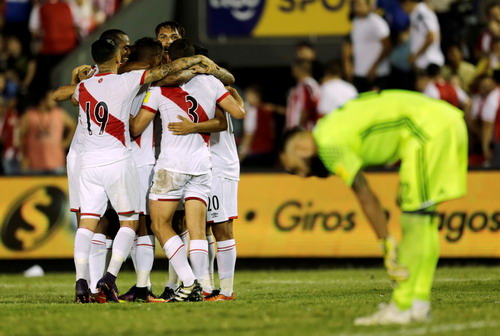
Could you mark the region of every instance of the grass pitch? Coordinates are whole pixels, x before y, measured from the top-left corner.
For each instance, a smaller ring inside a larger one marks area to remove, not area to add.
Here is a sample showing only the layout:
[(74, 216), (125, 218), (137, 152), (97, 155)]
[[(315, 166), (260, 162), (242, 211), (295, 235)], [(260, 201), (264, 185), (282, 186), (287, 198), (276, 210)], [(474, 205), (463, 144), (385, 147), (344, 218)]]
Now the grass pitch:
[[(355, 317), (372, 313), (378, 304), (390, 300), (391, 288), (382, 269), (346, 269), (291, 271), (237, 271), (235, 287), (237, 301), (166, 304), (73, 304), (74, 275), (70, 273), (53, 273), (41, 278), (24, 278), (18, 275), (0, 275), (0, 335), (226, 335), (328, 335), (361, 336), (432, 335), (500, 335), (500, 267), (465, 267), (461, 268), (438, 268), (433, 291), (433, 321), (428, 324), (415, 324), (407, 326), (365, 327), (355, 327), (352, 322)], [(118, 287), (125, 292), (134, 282), (134, 273), (122, 272), (118, 280)], [(162, 291), (166, 273), (154, 272), (152, 278), (154, 289), (158, 294)]]

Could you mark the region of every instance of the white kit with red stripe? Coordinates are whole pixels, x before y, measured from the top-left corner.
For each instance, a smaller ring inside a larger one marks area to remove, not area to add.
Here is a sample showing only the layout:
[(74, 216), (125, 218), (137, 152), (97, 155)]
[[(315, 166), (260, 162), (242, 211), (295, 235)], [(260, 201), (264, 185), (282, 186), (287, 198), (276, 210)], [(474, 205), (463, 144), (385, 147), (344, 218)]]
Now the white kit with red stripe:
[(132, 159), (131, 153), (129, 127), (130, 109), (132, 101), (144, 83), (145, 71), (141, 70), (118, 75), (110, 73), (97, 74), (93, 77), (79, 83), (75, 91), (74, 98), (80, 105), (80, 118), (83, 124), (80, 128), (80, 136), (82, 147), (81, 174), (79, 186), (79, 194), (81, 205), (81, 218), (92, 217), (101, 217), (106, 209), (108, 200), (119, 215), (120, 220), (135, 220), (140, 209), (139, 180), (136, 166)]
[(222, 83), (213, 76), (199, 75), (188, 82), (179, 87), (156, 87), (150, 88), (143, 103), (143, 108), (154, 113), (160, 110), (162, 122), (162, 130), (161, 151), (156, 165), (156, 169), (160, 168), (172, 172), (194, 175), (210, 174), (211, 166), (209, 144), (210, 134), (190, 134), (183, 136), (173, 135), (168, 129), (169, 122), (179, 122), (178, 115), (188, 117), (194, 122), (202, 122), (214, 118), (216, 104), (230, 94), (224, 87)]
[(131, 157), (129, 128), (130, 106), (140, 87), (144, 84), (145, 70), (138, 70), (119, 75), (110, 73), (101, 73), (79, 83), (75, 91), (74, 99), (79, 102), (80, 109), (79, 113), (82, 124), (81, 130), (82, 154), (82, 168), (101, 166), (120, 161)]

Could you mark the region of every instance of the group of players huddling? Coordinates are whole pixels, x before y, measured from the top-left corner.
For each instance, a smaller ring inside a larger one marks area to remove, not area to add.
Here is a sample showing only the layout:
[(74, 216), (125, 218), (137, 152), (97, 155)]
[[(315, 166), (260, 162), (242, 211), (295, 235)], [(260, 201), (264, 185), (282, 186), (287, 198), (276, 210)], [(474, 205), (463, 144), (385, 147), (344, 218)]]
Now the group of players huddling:
[[(232, 231), (232, 222), (237, 216), (237, 191), (239, 176), (239, 162), (229, 114), (240, 119), (244, 117), (243, 101), (235, 90), (227, 86), (234, 82), (234, 77), (204, 55), (205, 49), (195, 47), (183, 37), (184, 29), (172, 21), (160, 23), (155, 29), (156, 38), (142, 37), (131, 47), (127, 33), (116, 29), (106, 31), (90, 47), (95, 66), (84, 65), (73, 69), (71, 84), (54, 91), (53, 98), (58, 101), (69, 99), (79, 107), (78, 126), (67, 157), (67, 165), (71, 210), (76, 212), (79, 222), (74, 245), (74, 259), (76, 271), (76, 302), (118, 302), (123, 301), (162, 302), (234, 300), (233, 283), (236, 255), (236, 246)], [(169, 277), (163, 293), (158, 298), (152, 294), (149, 276), (153, 265), (155, 235), (169, 260)], [(137, 277), (136, 284), (125, 294), (118, 296), (116, 278), (121, 267), (130, 253), (133, 259)], [(220, 290), (214, 290), (213, 264), (217, 256)], [(160, 154), (155, 161), (154, 137), (156, 131), (161, 132)], [(158, 111), (161, 119), (161, 129), (153, 126)], [(119, 221), (119, 230), (113, 235), (113, 217)], [(112, 244), (111, 259), (106, 257)], [(214, 235), (217, 243), (215, 254)]]

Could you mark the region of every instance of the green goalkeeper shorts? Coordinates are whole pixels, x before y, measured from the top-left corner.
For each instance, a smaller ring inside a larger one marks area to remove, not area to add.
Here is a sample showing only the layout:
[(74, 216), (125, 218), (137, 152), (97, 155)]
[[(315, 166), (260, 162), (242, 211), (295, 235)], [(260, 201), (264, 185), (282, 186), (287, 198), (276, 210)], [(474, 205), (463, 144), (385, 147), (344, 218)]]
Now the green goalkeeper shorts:
[(465, 123), (461, 115), (455, 114), (440, 116), (436, 113), (436, 122), (448, 125), (444, 130), (424, 141), (414, 138), (410, 139), (403, 145), (401, 156), (399, 201), (402, 211), (418, 211), (441, 202), (465, 196), (467, 188), (467, 163), (468, 137)]

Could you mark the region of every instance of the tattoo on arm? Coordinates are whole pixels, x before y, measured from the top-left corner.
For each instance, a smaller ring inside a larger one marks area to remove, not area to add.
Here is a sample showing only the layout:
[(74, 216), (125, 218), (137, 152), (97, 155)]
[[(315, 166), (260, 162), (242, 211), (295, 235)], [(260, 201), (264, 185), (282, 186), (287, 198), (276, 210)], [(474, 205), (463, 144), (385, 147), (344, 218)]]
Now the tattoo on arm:
[(193, 78), (196, 74), (195, 74), (190, 70), (182, 70), (175, 73), (171, 74), (168, 75), (159, 81), (154, 84), (157, 86), (176, 86), (181, 85), (187, 82)]
[(189, 68), (194, 65), (197, 64), (201, 61), (199, 56), (194, 56), (190, 57), (186, 57), (178, 59), (170, 63), (161, 65), (157, 67), (151, 69), (146, 72), (145, 83), (148, 83), (160, 80), (161, 79), (170, 74)]
[(234, 84), (235, 80), (234, 76), (227, 70), (223, 68), (220, 68), (215, 71), (211, 74), (214, 76), (218, 79), (225, 85), (230, 85)]

